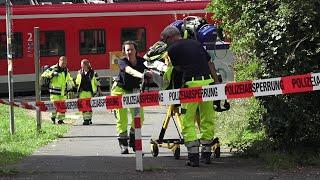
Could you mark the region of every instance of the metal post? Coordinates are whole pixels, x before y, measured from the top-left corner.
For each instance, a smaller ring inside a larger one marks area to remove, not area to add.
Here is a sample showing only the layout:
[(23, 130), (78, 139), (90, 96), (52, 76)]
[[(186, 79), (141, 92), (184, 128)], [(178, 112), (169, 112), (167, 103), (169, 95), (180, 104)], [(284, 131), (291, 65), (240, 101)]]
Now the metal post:
[(13, 74), (13, 70), (12, 51), (12, 42), (11, 23), (11, 8), (10, 1), (8, 0), (6, 0), (6, 26), (7, 44), (7, 52), (8, 70), (8, 82), (9, 98), (9, 102), (10, 104), (9, 109), (10, 129), (10, 133), (13, 134), (15, 133), (14, 118), (14, 109), (13, 105), (14, 101), (13, 86), (13, 77), (12, 79)]
[[(34, 54), (35, 72), (35, 90), (36, 102), (37, 102), (41, 101), (41, 97), (40, 80), (40, 64), (39, 60), (40, 56), (39, 39), (39, 27), (34, 27)], [(39, 132), (41, 129), (41, 113), (40, 109), (37, 109), (36, 111), (37, 129)]]
[(109, 76), (109, 92), (110, 94), (108, 95), (112, 95), (111, 94), (113, 83), (113, 76)]

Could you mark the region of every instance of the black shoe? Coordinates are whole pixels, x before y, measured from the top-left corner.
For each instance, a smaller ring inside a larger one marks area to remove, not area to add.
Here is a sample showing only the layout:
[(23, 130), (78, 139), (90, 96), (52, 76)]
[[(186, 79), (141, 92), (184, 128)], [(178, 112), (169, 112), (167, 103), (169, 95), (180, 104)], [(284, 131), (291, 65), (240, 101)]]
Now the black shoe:
[(51, 118), (53, 124), (56, 124), (55, 118)]
[(130, 130), (129, 139), (129, 147), (131, 147), (135, 153), (135, 136), (134, 132), (131, 132)]
[(126, 146), (120, 145), (121, 153), (122, 154), (129, 154), (128, 147)]
[(88, 120), (84, 120), (83, 123), (83, 125), (90, 125), (90, 121)]
[(58, 120), (58, 124), (65, 124), (63, 120)]
[(128, 144), (127, 139), (118, 139), (121, 152), (121, 154), (129, 154), (128, 148)]
[(187, 166), (195, 167), (199, 167), (199, 153), (188, 153), (188, 161), (186, 163)]
[(200, 161), (205, 164), (211, 164), (211, 154), (213, 153), (209, 152), (201, 152), (201, 160)]

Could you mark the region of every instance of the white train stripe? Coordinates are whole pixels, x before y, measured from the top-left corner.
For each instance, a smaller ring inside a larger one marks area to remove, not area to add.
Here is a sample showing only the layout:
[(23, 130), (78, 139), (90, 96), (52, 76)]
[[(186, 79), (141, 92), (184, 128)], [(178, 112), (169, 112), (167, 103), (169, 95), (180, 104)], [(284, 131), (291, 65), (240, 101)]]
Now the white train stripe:
[[(31, 82), (35, 81), (35, 75), (34, 73), (32, 74), (25, 74), (13, 75), (13, 77), (14, 83), (19, 82)], [(100, 78), (108, 77), (109, 76), (113, 76), (117, 74), (113, 72), (113, 71), (109, 69), (104, 69), (106, 70), (95, 70), (98, 74)], [(0, 75), (0, 84), (3, 83), (8, 83), (8, 79), (7, 75)], [(70, 71), (71, 75), (75, 78), (78, 72), (78, 71)]]
[[(205, 13), (205, 11), (200, 9), (198, 10), (180, 10), (160, 11), (151, 11), (131, 12), (113, 12), (93, 13), (80, 13), (60, 14), (43, 14), (23, 15), (13, 15), (12, 18), (15, 19), (30, 19), (49, 18), (68, 18), (87, 17), (97, 17), (116, 16), (132, 16), (151, 15), (162, 15), (179, 14), (183, 14), (190, 13), (188, 14), (201, 13)], [(5, 19), (5, 16), (0, 16), (0, 19)]]

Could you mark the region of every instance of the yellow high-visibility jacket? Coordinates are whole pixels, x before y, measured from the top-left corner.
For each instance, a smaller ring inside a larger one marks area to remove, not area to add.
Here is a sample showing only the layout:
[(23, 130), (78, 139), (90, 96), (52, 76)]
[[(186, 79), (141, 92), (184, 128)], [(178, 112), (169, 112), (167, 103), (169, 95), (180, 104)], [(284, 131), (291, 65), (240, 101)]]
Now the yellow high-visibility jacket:
[(74, 86), (73, 78), (71, 76), (67, 68), (64, 70), (56, 64), (47, 69), (46, 71), (42, 73), (41, 77), (45, 78), (49, 78), (50, 80), (49, 90), (50, 94), (57, 95), (66, 96), (68, 91), (72, 90), (72, 89)]
[[(101, 87), (100, 79), (98, 75), (95, 71), (91, 70), (87, 73), (89, 73), (89, 77), (91, 78), (91, 84), (92, 90), (93, 92), (91, 93), (95, 94), (97, 91), (97, 89), (100, 85)], [(78, 93), (80, 88), (80, 87), (82, 79), (82, 74), (85, 72), (81, 70), (79, 70), (78, 73), (76, 80), (77, 90)]]

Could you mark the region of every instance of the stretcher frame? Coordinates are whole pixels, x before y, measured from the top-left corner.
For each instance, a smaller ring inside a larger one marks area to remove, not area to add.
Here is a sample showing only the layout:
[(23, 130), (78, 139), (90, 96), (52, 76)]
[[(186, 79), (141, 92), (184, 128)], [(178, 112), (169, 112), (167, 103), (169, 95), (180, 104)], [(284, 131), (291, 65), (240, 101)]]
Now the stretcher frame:
[[(184, 113), (186, 113), (179, 106), (175, 105), (169, 105), (167, 111), (165, 118), (162, 124), (161, 130), (159, 134), (159, 138), (154, 140), (155, 139), (151, 139), (150, 142), (151, 149), (151, 153), (153, 157), (157, 157), (159, 153), (159, 148), (166, 148), (172, 151), (175, 159), (180, 159), (180, 145), (184, 144), (184, 141), (177, 125), (178, 123), (179, 127), (181, 127), (180, 122), (181, 120), (180, 115)], [(171, 119), (172, 119), (173, 122), (177, 131), (179, 138), (173, 139), (172, 138), (168, 139), (164, 139), (164, 136), (166, 131), (168, 127), (168, 125)], [(214, 138), (212, 144), (211, 151), (213, 152), (213, 156), (216, 158), (220, 158), (220, 143), (218, 138)], [(195, 121), (198, 125), (199, 127), (200, 119), (198, 115), (195, 117), (197, 117)]]

